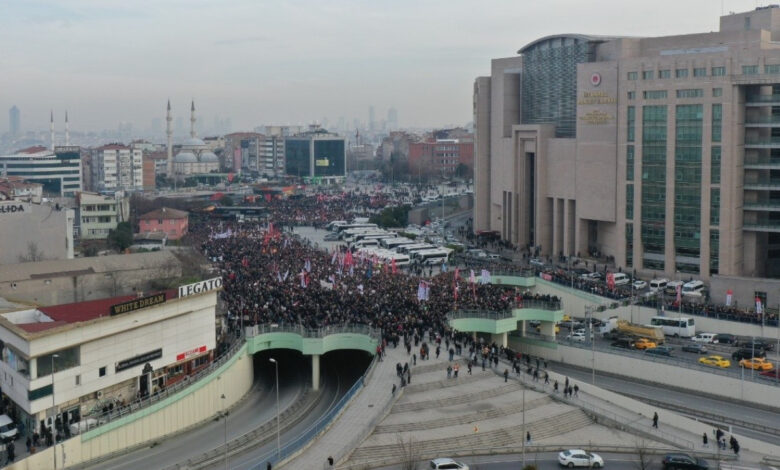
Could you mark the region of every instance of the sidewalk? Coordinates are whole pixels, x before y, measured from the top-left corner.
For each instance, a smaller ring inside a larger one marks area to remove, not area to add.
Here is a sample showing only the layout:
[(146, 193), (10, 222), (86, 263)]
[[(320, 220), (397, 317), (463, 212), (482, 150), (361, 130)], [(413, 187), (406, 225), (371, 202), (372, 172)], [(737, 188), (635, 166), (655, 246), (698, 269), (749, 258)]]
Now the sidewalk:
[[(399, 383), (395, 368), (396, 364), (408, 362), (411, 368), (411, 355), (407, 356), (402, 339), (396, 349), (389, 344), (382, 362), (378, 362), (371, 376), (357, 396), (349, 403), (342, 413), (328, 429), (297, 457), (285, 464), (282, 468), (313, 470), (327, 468), (326, 463), (329, 456), (337, 460), (347, 455), (375, 426), (388, 410), (394, 397), (391, 392), (393, 384)], [(412, 383), (414, 383), (414, 374), (412, 374)]]

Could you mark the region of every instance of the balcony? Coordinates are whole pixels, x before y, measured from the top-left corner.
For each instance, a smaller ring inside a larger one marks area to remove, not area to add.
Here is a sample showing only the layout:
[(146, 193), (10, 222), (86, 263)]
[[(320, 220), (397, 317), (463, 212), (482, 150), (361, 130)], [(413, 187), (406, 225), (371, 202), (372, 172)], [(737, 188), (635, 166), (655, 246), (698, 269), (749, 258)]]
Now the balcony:
[(776, 190), (780, 190), (780, 178), (776, 178), (772, 179), (766, 178), (768, 179), (763, 179), (753, 182), (744, 182), (744, 190), (769, 190), (771, 191)]
[(780, 169), (780, 158), (760, 157), (754, 157), (752, 158), (746, 158), (744, 164), (744, 168), (747, 169), (763, 170)]
[(780, 94), (773, 94), (771, 95), (753, 95), (746, 97), (746, 106), (767, 106), (780, 105)]
[(758, 232), (763, 232), (780, 233), (780, 220), (776, 221), (766, 220), (768, 221), (760, 221), (753, 223), (743, 223), (743, 230), (747, 231)]
[(745, 140), (745, 148), (780, 148), (780, 137), (754, 137), (750, 138), (746, 137)]
[(745, 127), (754, 127), (763, 128), (780, 127), (780, 116), (776, 116), (763, 116), (747, 118), (745, 121)]
[(772, 201), (749, 203), (745, 203), (743, 206), (743, 210), (747, 211), (768, 212), (780, 212), (780, 200), (776, 201)]

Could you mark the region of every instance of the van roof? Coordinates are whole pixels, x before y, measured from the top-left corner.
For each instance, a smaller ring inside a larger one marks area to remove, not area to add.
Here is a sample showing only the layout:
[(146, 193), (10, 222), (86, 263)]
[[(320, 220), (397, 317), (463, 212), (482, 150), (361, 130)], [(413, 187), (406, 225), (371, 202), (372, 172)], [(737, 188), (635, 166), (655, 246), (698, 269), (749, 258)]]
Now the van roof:
[(669, 282), (667, 279), (663, 278), (659, 279), (654, 279), (650, 281), (651, 284), (656, 283), (667, 283)]
[(13, 422), (13, 421), (8, 415), (2, 414), (4, 415), (0, 415), (0, 426), (2, 426)]

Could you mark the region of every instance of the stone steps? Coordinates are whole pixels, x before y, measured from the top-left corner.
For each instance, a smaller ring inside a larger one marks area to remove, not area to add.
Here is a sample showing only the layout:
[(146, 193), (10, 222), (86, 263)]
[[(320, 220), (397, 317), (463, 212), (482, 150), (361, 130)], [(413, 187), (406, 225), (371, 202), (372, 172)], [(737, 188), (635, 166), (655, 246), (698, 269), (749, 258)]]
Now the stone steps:
[[(411, 442), (415, 453), (420, 459), (424, 459), (467, 448), (493, 448), (520, 444), (524, 438), (522, 424), (501, 429), (462, 436)], [(540, 441), (558, 435), (573, 431), (592, 424), (592, 420), (581, 409), (574, 409), (553, 416), (549, 416), (525, 425), (525, 431), (530, 431), (533, 441)], [(385, 459), (402, 459), (403, 453), (400, 444), (391, 444), (361, 447), (355, 450), (350, 457), (350, 463), (357, 463), (375, 461)], [(404, 439), (406, 443), (408, 446), (408, 439)]]
[(400, 413), (419, 410), (444, 407), (469, 403), (478, 401), (514, 392), (522, 389), (522, 385), (518, 383), (515, 383), (477, 392), (469, 393), (447, 398), (397, 404), (393, 406), (391, 413)]
[[(417, 383), (406, 386), (404, 393), (406, 394), (415, 393), (455, 386), (487, 379), (495, 374), (486, 372), (470, 375), (472, 376), (459, 374), (457, 379), (453, 378), (432, 382)], [(446, 368), (440, 369), (444, 375), (446, 373)]]
[[(439, 428), (481, 421), (515, 414), (523, 411), (522, 401), (506, 407), (471, 413), (465, 415), (449, 417), (422, 422), (380, 425), (375, 428), (374, 434), (404, 432), (431, 429)], [(546, 396), (526, 402), (526, 409), (531, 409), (552, 402), (551, 398)]]

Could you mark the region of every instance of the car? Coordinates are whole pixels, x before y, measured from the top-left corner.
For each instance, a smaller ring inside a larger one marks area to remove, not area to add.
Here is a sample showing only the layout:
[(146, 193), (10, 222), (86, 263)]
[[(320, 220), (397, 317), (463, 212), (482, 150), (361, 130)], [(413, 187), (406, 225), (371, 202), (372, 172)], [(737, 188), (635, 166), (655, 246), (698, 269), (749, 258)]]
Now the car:
[(693, 338), (692, 336), (691, 340), (698, 343), (712, 343), (714, 342), (715, 334), (711, 333), (697, 333)]
[(685, 454), (679, 453), (675, 453), (671, 454), (666, 454), (662, 460), (662, 464), (665, 470), (708, 470), (709, 464), (705, 460)]
[(646, 281), (637, 279), (632, 284), (632, 288), (635, 290), (640, 290), (645, 289), (648, 285)]
[(741, 348), (734, 352), (731, 357), (733, 361), (734, 360), (738, 361), (744, 359), (749, 359), (755, 357), (761, 358), (766, 357), (766, 353), (762, 350), (758, 349), (754, 350), (745, 348)]
[(560, 465), (570, 468), (577, 467), (604, 468), (604, 461), (598, 454), (590, 453), (580, 449), (571, 449), (569, 450), (564, 450), (558, 454), (558, 460)]
[(645, 353), (650, 354), (656, 355), (671, 356), (672, 354), (672, 348), (668, 346), (659, 346), (655, 347), (649, 348), (645, 350)]
[(682, 346), (681, 350), (685, 352), (690, 352), (698, 354), (705, 354), (708, 352), (707, 347), (699, 343), (689, 343)]
[(325, 241), (338, 241), (339, 239), (339, 234), (337, 233), (329, 233), (325, 235), (323, 239)]
[(0, 440), (4, 443), (12, 442), (17, 438), (18, 434), (18, 430), (16, 425), (11, 418), (7, 415), (3, 414), (4, 415), (0, 415)]
[(434, 470), (469, 470), (468, 465), (458, 462), (450, 458), (438, 458), (430, 461), (430, 468)]
[(582, 342), (586, 342), (587, 341), (587, 337), (585, 333), (579, 331), (575, 331), (567, 336), (566, 339), (570, 341)]
[(747, 358), (739, 361), (739, 365), (746, 368), (763, 371), (769, 371), (773, 369), (773, 363), (769, 362), (764, 358), (757, 358), (747, 359)]
[(654, 342), (646, 338), (640, 338), (636, 340), (635, 344), (635, 348), (640, 350), (643, 349), (656, 348), (658, 345)]
[(716, 334), (714, 339), (713, 342), (715, 342), (719, 344), (736, 344), (737, 342), (737, 338), (735, 335), (729, 334)]
[(778, 369), (771, 371), (765, 371), (760, 373), (759, 376), (764, 379), (774, 381), (780, 383), (780, 375), (778, 375)]
[(629, 349), (634, 349), (634, 343), (633, 339), (629, 338), (622, 337), (618, 338), (610, 344), (611, 347)]
[(699, 359), (699, 363), (710, 366), (718, 367), (722, 368), (726, 368), (730, 367), (731, 363), (729, 360), (717, 355), (712, 355), (704, 357)]
[(537, 258), (531, 258), (529, 262), (530, 265), (539, 268), (544, 267), (545, 264), (541, 259)]
[(748, 349), (754, 349), (756, 350), (761, 349), (765, 351), (770, 351), (774, 349), (774, 344), (772, 343), (759, 340), (752, 341), (748, 340), (738, 343), (738, 346)]

